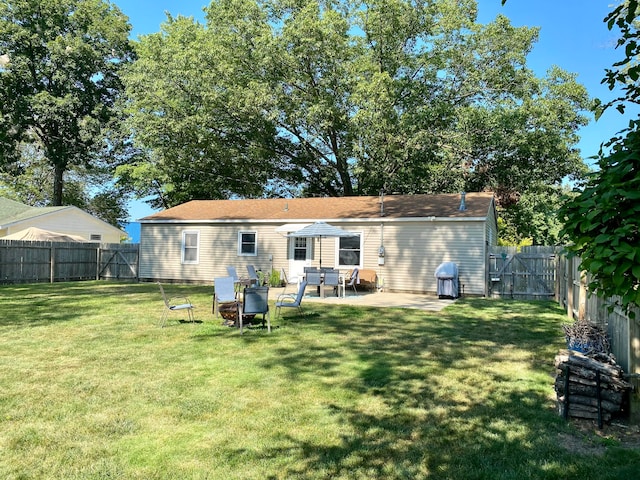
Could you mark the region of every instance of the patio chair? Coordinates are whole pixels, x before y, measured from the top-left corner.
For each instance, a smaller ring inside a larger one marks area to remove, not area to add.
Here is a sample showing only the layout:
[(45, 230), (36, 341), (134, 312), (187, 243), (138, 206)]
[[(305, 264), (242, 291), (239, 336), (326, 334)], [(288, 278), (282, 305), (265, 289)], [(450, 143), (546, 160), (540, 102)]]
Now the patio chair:
[(340, 281), (339, 272), (336, 270), (326, 270), (324, 274), (324, 278), (323, 285), (325, 286), (320, 288), (331, 287), (336, 294), (336, 296), (339, 296), (339, 290)]
[(254, 265), (247, 265), (248, 277), (251, 286), (252, 285), (259, 286), (260, 280), (258, 276), (255, 268)]
[(287, 293), (287, 287), (290, 285), (295, 285), (297, 292), (301, 282), (303, 278), (296, 275), (289, 278), (283, 267), (280, 270), (280, 277), (284, 286), (282, 290), (283, 294)]
[(243, 296), (242, 307), (239, 318), (240, 318), (240, 333), (243, 334), (243, 329), (244, 317), (250, 315), (254, 316), (262, 314), (262, 323), (264, 327), (265, 317), (266, 317), (268, 332), (271, 332), (270, 318), (268, 300), (268, 286), (264, 286), (260, 287), (245, 287)]
[[(348, 283), (346, 283), (345, 288), (349, 288), (349, 287), (353, 288), (355, 294), (358, 295), (357, 289), (356, 288), (356, 284), (359, 283), (359, 268), (355, 268), (349, 273), (350, 277), (350, 278)], [(346, 296), (346, 291), (345, 294)]]
[(177, 296), (167, 297), (163, 287), (160, 282), (157, 282), (165, 305), (161, 318), (160, 326), (163, 328), (170, 312), (181, 312), (186, 310), (188, 319), (190, 322), (194, 323), (193, 308), (195, 308), (187, 296)]
[(240, 290), (240, 286), (250, 286), (251, 284), (250, 279), (246, 277), (239, 277), (237, 273), (236, 268), (232, 266), (227, 266), (226, 268), (229, 276), (232, 278), (237, 289)]
[(225, 312), (225, 317), (229, 317), (230, 315), (226, 313), (231, 311), (231, 318), (224, 318), (227, 320), (234, 319), (234, 325), (238, 325), (238, 317), (239, 305), (233, 279), (232, 277), (218, 277), (214, 279), (214, 290), (212, 311), (217, 317), (221, 317), (221, 311)]
[(290, 294), (282, 294), (277, 297), (275, 305), (276, 307), (276, 319), (281, 313), (281, 308), (297, 308), (299, 313), (302, 314), (303, 313), (302, 309), (301, 304), (307, 284), (307, 281), (301, 281), (298, 291), (296, 295)]
[(316, 271), (308, 271), (305, 276), (305, 279), (308, 285), (312, 286), (316, 286), (319, 294), (319, 290), (322, 282), (321, 276), (321, 272), (318, 270), (314, 270)]

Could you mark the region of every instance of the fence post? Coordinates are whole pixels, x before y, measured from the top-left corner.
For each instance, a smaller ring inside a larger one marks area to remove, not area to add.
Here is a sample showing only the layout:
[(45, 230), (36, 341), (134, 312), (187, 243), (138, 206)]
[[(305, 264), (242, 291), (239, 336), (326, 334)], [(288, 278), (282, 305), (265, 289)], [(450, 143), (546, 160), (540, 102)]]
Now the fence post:
[(566, 292), (567, 300), (567, 315), (569, 319), (573, 319), (573, 297), (574, 293), (573, 291), (574, 287), (573, 276), (573, 262), (575, 257), (567, 257), (567, 270), (566, 274), (567, 278), (567, 294)]
[(579, 292), (578, 318), (578, 320), (585, 320), (586, 308), (586, 303), (587, 291), (586, 287), (587, 279), (587, 275), (585, 271), (580, 271)]
[(94, 279), (99, 280), (100, 278), (100, 274), (101, 254), (101, 249), (100, 244), (97, 244), (96, 251), (96, 278)]
[(55, 275), (55, 249), (52, 244), (50, 250), (50, 283), (54, 283)]

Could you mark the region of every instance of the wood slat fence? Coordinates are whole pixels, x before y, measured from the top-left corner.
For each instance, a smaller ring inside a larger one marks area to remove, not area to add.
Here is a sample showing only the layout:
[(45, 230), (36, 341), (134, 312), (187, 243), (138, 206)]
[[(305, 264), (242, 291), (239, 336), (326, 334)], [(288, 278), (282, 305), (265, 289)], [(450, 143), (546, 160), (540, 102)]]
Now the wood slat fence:
[(102, 279), (121, 279), (138, 280), (139, 244), (111, 244), (5, 240), (0, 240), (0, 282), (5, 284), (74, 281)]
[[(558, 288), (557, 301), (566, 308), (569, 319), (585, 319), (591, 323), (604, 329), (608, 334), (612, 350), (617, 362), (630, 377), (630, 381), (636, 386), (636, 398), (640, 398), (640, 380), (635, 376), (640, 376), (640, 309), (636, 308), (629, 312), (624, 311), (615, 297), (603, 298), (591, 293), (588, 289), (589, 277), (588, 273), (579, 270), (580, 258), (576, 257), (568, 257), (564, 254), (560, 254), (560, 259), (558, 263)], [(631, 311), (636, 315), (632, 319)]]

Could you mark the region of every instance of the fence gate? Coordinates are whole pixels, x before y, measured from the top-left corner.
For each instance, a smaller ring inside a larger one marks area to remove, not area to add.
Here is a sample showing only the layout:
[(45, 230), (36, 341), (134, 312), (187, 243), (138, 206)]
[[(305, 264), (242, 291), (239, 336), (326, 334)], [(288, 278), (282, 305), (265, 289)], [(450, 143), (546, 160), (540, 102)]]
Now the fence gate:
[(100, 248), (98, 278), (105, 279), (137, 280), (138, 275), (138, 266), (139, 244), (103, 244)]
[(522, 247), (520, 251), (513, 247), (492, 247), (489, 256), (488, 280), (487, 290), (490, 297), (499, 298), (510, 298), (526, 300), (553, 300), (556, 296), (556, 282), (557, 260), (558, 253), (556, 247), (535, 247)]

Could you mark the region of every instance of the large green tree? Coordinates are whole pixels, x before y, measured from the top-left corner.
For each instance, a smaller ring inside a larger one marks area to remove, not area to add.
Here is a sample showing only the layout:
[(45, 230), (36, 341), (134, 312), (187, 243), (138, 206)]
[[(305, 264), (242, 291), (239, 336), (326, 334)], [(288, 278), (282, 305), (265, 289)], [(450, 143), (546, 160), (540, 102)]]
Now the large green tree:
[(109, 143), (104, 134), (114, 118), (114, 104), (122, 90), (119, 73), (123, 66), (133, 59), (128, 36), (131, 29), (127, 19), (115, 5), (103, 0), (0, 0), (0, 141), (0, 167), (6, 171), (19, 167), (21, 153), (25, 144), (34, 144), (40, 149), (53, 171), (52, 205), (62, 205), (65, 173), (74, 165), (86, 167), (113, 154), (114, 146)]
[[(640, 118), (631, 121), (628, 128), (606, 143), (599, 154), (598, 168), (565, 204), (561, 213), (566, 219), (564, 232), (572, 242), (568, 250), (581, 257), (581, 268), (591, 273), (590, 290), (604, 297), (617, 296), (624, 307), (640, 306)], [(616, 7), (605, 20), (610, 28), (618, 27), (621, 33), (617, 46), (625, 51), (623, 59), (608, 69), (604, 81), (612, 90), (616, 87), (622, 88), (622, 95), (607, 103), (603, 108), (616, 107), (621, 113), (625, 111), (625, 103), (640, 103), (640, 33), (638, 21), (640, 10), (637, 0), (626, 0)]]
[(147, 152), (149, 161), (132, 164), (120, 170), (123, 180), (143, 192), (157, 195), (158, 202), (169, 206), (189, 198), (216, 198), (278, 194), (329, 195), (377, 194), (381, 190), (393, 193), (426, 193), (492, 189), (508, 204), (533, 184), (557, 184), (568, 175), (581, 175), (585, 168), (576, 149), (578, 128), (588, 121), (582, 113), (591, 106), (586, 90), (569, 74), (555, 67), (542, 79), (526, 67), (526, 58), (537, 39), (538, 29), (513, 27), (504, 16), (487, 25), (476, 24), (477, 6), (475, 0), (342, 0), (338, 1), (214, 0), (206, 10), (206, 25), (186, 18), (168, 19), (160, 33), (142, 37), (137, 48), (139, 59), (127, 72), (128, 111), (135, 138)]

